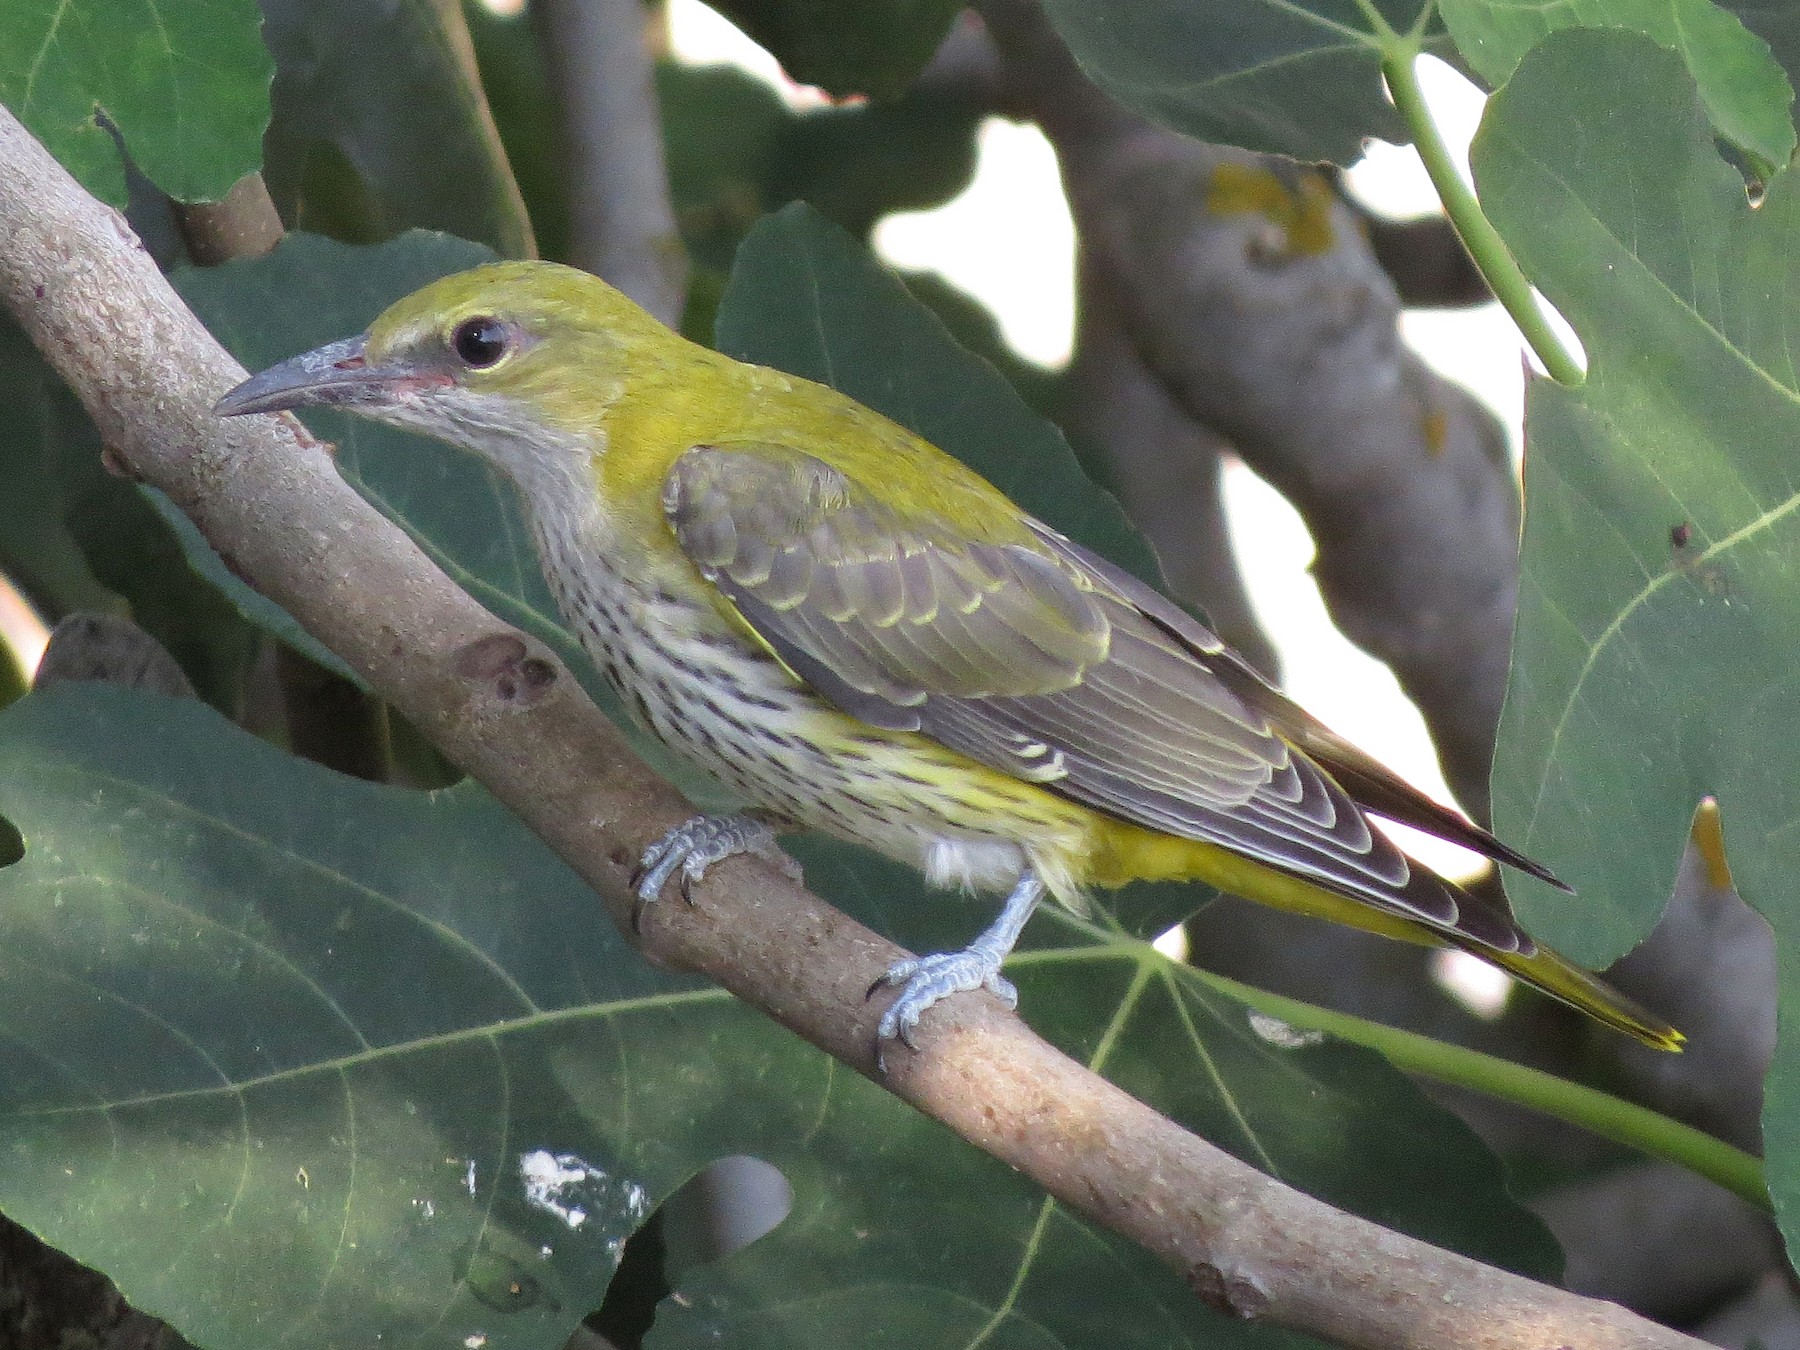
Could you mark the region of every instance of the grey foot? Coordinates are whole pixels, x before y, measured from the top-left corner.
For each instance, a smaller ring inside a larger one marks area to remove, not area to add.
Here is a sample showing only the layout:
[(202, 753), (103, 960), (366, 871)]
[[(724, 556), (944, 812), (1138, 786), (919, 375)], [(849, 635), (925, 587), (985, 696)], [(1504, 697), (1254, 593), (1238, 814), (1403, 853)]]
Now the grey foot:
[(911, 1034), (925, 1012), (951, 994), (985, 987), (1009, 1008), (1017, 1007), (1017, 988), (1000, 974), (1001, 956), (976, 946), (959, 952), (934, 954), (895, 962), (876, 983), (871, 992), (883, 987), (901, 986), (899, 994), (885, 1012), (878, 1026), (878, 1040), (883, 1043), (897, 1037), (910, 1048), (917, 1049)]
[(1009, 1008), (1017, 1007), (1018, 997), (1015, 987), (1000, 974), (1000, 969), (1046, 889), (1034, 869), (1025, 867), (995, 922), (962, 951), (896, 961), (870, 988), (870, 996), (883, 987), (901, 985), (899, 994), (885, 1012), (878, 1026), (875, 1063), (885, 1073), (885, 1045), (896, 1037), (916, 1051), (912, 1033), (924, 1013), (949, 994), (985, 987)]
[(797, 880), (799, 867), (779, 849), (774, 830), (766, 822), (748, 815), (696, 816), (673, 830), (645, 852), (631, 881), (641, 906), (656, 901), (670, 878), (679, 870), (681, 876), (680, 887), (683, 898), (692, 901), (691, 887), (713, 864), (738, 854), (753, 853), (772, 861)]

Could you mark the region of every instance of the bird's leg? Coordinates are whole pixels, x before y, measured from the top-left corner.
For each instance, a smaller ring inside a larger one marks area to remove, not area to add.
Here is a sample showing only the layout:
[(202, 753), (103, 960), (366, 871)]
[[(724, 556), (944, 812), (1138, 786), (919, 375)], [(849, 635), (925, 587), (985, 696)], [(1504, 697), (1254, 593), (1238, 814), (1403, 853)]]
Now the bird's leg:
[(1025, 867), (996, 920), (966, 948), (958, 952), (933, 954), (896, 962), (871, 986), (870, 994), (885, 986), (902, 985), (901, 991), (883, 1015), (878, 1030), (877, 1058), (880, 1063), (880, 1044), (896, 1037), (915, 1049), (911, 1033), (925, 1011), (949, 994), (985, 987), (1010, 1008), (1017, 1006), (1017, 989), (999, 973), (1003, 962), (1015, 945), (1024, 926), (1045, 892), (1045, 885), (1029, 866)]
[(680, 888), (684, 899), (692, 901), (691, 887), (711, 865), (738, 854), (752, 853), (767, 859), (798, 881), (799, 866), (779, 848), (774, 827), (766, 820), (754, 814), (695, 816), (671, 831), (644, 853), (630, 883), (638, 898), (639, 910), (658, 899), (665, 884), (678, 869), (681, 874)]

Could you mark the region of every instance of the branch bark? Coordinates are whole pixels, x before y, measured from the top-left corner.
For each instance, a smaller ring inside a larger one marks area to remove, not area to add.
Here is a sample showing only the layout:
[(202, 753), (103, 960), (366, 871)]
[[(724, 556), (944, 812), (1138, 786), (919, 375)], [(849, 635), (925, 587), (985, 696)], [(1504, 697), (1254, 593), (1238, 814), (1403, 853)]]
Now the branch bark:
[[(677, 792), (654, 777), (545, 649), (494, 620), (334, 474), (328, 451), (290, 418), (219, 421), (209, 408), (244, 372), (187, 311), (116, 213), (89, 198), (10, 114), (0, 111), (0, 297), (80, 398), (120, 462), (180, 504), (235, 569), (291, 612), (556, 849), (598, 891), (616, 921), (630, 931), (628, 876), (641, 849), (692, 813)], [(1142, 1244), (1180, 1271), (1203, 1299), (1228, 1312), (1375, 1350), (1511, 1350), (1694, 1347), (1700, 1344), (1621, 1310), (1476, 1263), (1340, 1212), (1276, 1182), (1173, 1124), (1043, 1042), (985, 995), (958, 999), (933, 1014), (918, 1054), (897, 1055), (886, 1088), (1028, 1175), (1074, 1210)], [(738, 857), (714, 869), (696, 889), (697, 904), (655, 906), (640, 943), (651, 960), (700, 972), (869, 1077), (877, 1011), (863, 991), (899, 952), (760, 860)]]
[(567, 171), (572, 263), (604, 278), (670, 327), (678, 324), (685, 301), (687, 266), (671, 203), (651, 57), (646, 35), (650, 12), (641, 0), (535, 0), (531, 11), (560, 115), (564, 167)]

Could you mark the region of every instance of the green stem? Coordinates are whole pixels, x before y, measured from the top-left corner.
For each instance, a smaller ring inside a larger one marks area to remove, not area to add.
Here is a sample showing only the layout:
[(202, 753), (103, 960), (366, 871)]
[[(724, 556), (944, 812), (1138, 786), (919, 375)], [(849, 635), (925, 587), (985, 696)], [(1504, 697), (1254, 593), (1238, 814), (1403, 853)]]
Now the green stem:
[(1557, 338), (1532, 295), (1529, 283), (1457, 168), (1442, 137), (1425, 104), (1416, 73), (1417, 52), (1405, 43), (1390, 49), (1383, 62), (1383, 72), (1396, 108), (1411, 132), (1426, 169), (1452, 223), (1497, 299), (1503, 305), (1551, 378), (1566, 386), (1580, 385), (1584, 377), (1580, 367)]
[(1761, 1161), (1747, 1152), (1647, 1108), (1509, 1061), (1263, 991), (1209, 972), (1196, 971), (1202, 980), (1244, 1003), (1296, 1027), (1316, 1029), (1378, 1051), (1401, 1070), (1529, 1107), (1655, 1157), (1671, 1161), (1715, 1182), (1763, 1210), (1773, 1212)]

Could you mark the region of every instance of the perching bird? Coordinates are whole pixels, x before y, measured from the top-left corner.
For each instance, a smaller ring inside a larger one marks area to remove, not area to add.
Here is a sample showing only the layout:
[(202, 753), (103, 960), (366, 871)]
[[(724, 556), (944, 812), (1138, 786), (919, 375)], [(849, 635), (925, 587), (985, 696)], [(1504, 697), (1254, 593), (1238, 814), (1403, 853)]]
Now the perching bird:
[[(1654, 1047), (1678, 1049), (1681, 1033), (1522, 932), (1510, 916), (1410, 860), (1369, 823), (1369, 812), (1421, 828), (1554, 883), (1548, 871), (1416, 791), (1268, 686), (1209, 630), (1152, 589), (1034, 519), (958, 461), (854, 400), (810, 381), (738, 362), (680, 338), (599, 279), (558, 264), (502, 263), (441, 279), (391, 306), (366, 332), (278, 364), (234, 389), (217, 406), (227, 416), (327, 404), (439, 438), (482, 455), (520, 488), (548, 583), (565, 618), (628, 707), (650, 731), (744, 793), (769, 819), (854, 841), (922, 869), (933, 885), (1008, 892), (1000, 917), (965, 950), (896, 963), (881, 983), (899, 987), (878, 1034), (906, 1039), (925, 1011), (947, 994), (984, 986), (1011, 1005), (1017, 997), (999, 968), (1044, 894), (1070, 905), (1134, 879), (1196, 879), (1266, 904), (1429, 945), (1460, 947)], [(645, 855), (638, 892), (649, 903), (677, 871), (688, 881), (731, 853), (773, 849), (770, 824), (740, 816), (695, 818)]]

